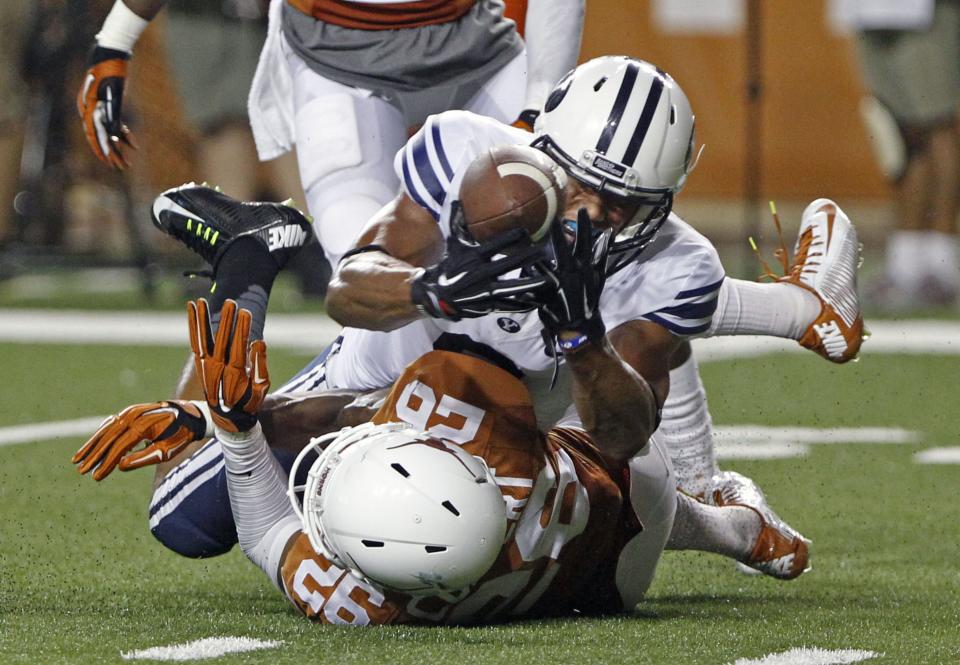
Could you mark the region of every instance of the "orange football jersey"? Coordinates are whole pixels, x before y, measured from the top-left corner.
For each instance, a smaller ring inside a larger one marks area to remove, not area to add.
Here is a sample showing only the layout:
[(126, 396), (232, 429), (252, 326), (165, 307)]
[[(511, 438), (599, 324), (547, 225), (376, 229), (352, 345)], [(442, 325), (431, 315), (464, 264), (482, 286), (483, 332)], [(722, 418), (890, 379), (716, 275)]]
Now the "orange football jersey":
[(412, 364), (394, 386), (382, 408), (373, 419), (376, 423), (402, 421), (458, 444), (487, 462), (506, 501), (508, 532), (496, 562), (486, 574), (455, 602), (436, 597), (417, 598), (379, 588), (350, 571), (341, 569), (313, 550), (305, 533), (299, 533), (288, 548), (281, 567), (281, 576), (288, 599), (309, 618), (318, 622), (359, 625), (410, 622), (445, 624), (489, 622), (520, 616), (541, 616), (622, 609), (614, 583), (614, 571), (620, 547), (640, 529), (620, 486), (621, 469), (610, 473), (589, 437), (580, 430), (557, 427), (545, 436), (538, 431), (528, 391), (513, 375), (482, 360), (459, 354), (434, 350)]

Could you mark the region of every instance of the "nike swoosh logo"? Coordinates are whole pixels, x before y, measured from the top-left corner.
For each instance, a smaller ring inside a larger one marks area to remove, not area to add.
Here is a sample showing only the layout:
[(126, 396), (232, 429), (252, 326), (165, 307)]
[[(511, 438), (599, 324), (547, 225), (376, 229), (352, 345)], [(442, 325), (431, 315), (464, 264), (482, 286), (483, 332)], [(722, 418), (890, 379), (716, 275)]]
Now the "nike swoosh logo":
[(152, 210), (153, 215), (155, 219), (159, 220), (161, 211), (168, 211), (174, 213), (201, 223), (204, 221), (194, 213), (184, 208), (174, 201), (162, 195), (155, 200)]
[(467, 272), (464, 271), (452, 277), (448, 277), (442, 274), (439, 276), (437, 281), (440, 286), (444, 287), (452, 285), (456, 283), (466, 276)]
[(263, 383), (264, 381), (263, 377), (261, 377), (260, 372), (259, 360), (256, 356), (254, 359), (254, 383), (257, 384)]

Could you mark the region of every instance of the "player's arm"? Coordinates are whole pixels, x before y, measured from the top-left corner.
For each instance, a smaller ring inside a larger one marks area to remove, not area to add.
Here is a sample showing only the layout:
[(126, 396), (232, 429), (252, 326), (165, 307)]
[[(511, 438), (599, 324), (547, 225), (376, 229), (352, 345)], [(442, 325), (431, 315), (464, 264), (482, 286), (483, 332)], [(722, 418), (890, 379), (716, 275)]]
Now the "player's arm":
[(129, 162), (129, 150), (135, 146), (129, 130), (123, 122), (121, 114), (128, 62), (136, 42), (145, 28), (168, 0), (116, 0), (97, 35), (88, 60), (88, 67), (77, 95), (77, 108), (82, 120), (86, 138), (93, 153), (103, 162), (117, 169), (125, 168)]
[[(117, 468), (127, 471), (170, 461), (191, 443), (209, 438), (215, 433), (209, 408), (205, 401), (164, 400), (157, 402), (133, 405), (106, 419), (97, 430), (73, 456), (72, 460), (81, 474), (91, 473), (94, 480), (101, 481)], [(266, 397), (258, 415), (264, 434), (271, 448), (297, 453), (314, 437), (369, 421), (381, 404), (388, 389), (367, 392), (342, 390), (306, 395), (275, 395)]]
[(228, 491), (240, 545), (245, 554), (269, 576), (276, 586), (281, 587), (279, 574), (284, 552), (289, 542), (300, 531), (300, 522), (286, 496), (286, 475), (269, 450), (258, 419), (259, 411), (269, 386), (265, 343), (261, 340), (250, 341), (250, 312), (237, 309), (235, 301), (227, 300), (222, 308), (220, 321), (214, 336), (206, 300), (188, 303), (188, 319), (191, 347), (207, 404), (223, 451)]
[(678, 337), (660, 325), (644, 320), (634, 320), (622, 324), (608, 333), (608, 339), (620, 357), (644, 378), (650, 386), (659, 405), (663, 404), (669, 392), (669, 370), (677, 366), (678, 358), (682, 356), (684, 361), (689, 355), (690, 350), (689, 343)]
[(336, 268), (327, 290), (326, 305), (328, 314), (342, 325), (375, 330), (392, 330), (411, 322), (422, 316), (412, 298), (411, 289), (416, 278), (423, 272), (422, 267), (439, 261), (443, 252), (443, 239), (436, 221), (427, 211), (404, 194), (400, 194), (395, 200), (387, 204), (366, 226), (354, 248), (347, 253)]
[(292, 395), (271, 395), (258, 416), (265, 436), (271, 449), (283, 450), (298, 454), (309, 442), (311, 438), (368, 422), (380, 407), (389, 389), (385, 388), (374, 391), (356, 391), (348, 390), (326, 391), (320, 394)]
[(561, 225), (555, 224), (551, 230), (551, 239), (556, 257), (556, 265), (552, 272), (556, 281), (557, 295), (545, 301), (538, 311), (547, 330), (552, 334), (572, 373), (574, 403), (583, 426), (595, 441), (601, 453), (614, 467), (633, 456), (643, 448), (657, 426), (659, 402), (653, 388), (645, 377), (620, 357), (606, 333), (599, 306), (604, 280), (609, 234), (604, 234), (595, 240), (591, 235), (591, 223), (585, 210), (580, 210), (574, 238), (566, 237)]
[(393, 203), (387, 205), (367, 226), (356, 246), (345, 254), (327, 289), (327, 313), (342, 325), (375, 330), (393, 330), (422, 317), (450, 320), (482, 316), (494, 311), (528, 311), (533, 307), (525, 300), (546, 283), (539, 275), (504, 276), (543, 258), (543, 249), (530, 241), (525, 229), (516, 228), (474, 245), (465, 244), (452, 234), (444, 240), (433, 215), (402, 193)]
[(538, 112), (542, 107), (548, 94), (565, 74), (576, 66), (581, 44), (586, 0), (528, 0), (525, 17), (524, 40), (526, 44), (528, 65), (527, 87), (523, 111), (515, 125), (532, 130)]

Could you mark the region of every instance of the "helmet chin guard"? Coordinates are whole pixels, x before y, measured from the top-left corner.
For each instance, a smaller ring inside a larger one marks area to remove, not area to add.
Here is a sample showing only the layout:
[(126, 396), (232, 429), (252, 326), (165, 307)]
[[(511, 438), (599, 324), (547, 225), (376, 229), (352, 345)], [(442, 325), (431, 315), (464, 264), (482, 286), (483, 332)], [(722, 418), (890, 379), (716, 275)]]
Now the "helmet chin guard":
[(695, 122), (688, 100), (679, 85), (667, 74), (649, 63), (623, 56), (605, 56), (584, 63), (567, 74), (549, 95), (535, 125), (536, 138), (531, 145), (542, 150), (562, 166), (569, 175), (593, 190), (639, 205), (638, 213), (615, 237), (611, 247), (607, 273), (611, 274), (629, 264), (650, 243), (670, 212), (674, 195), (681, 190), (692, 167)]
[[(404, 423), (367, 424), (315, 439), (298, 456), (291, 471), (288, 494), (314, 549), (332, 562), (381, 587), (414, 596), (438, 596), (453, 601), (489, 570), (501, 550), (506, 531), (506, 505), (487, 465), (453, 443), (435, 438)], [(302, 485), (295, 485), (295, 474), (310, 453), (323, 448)]]

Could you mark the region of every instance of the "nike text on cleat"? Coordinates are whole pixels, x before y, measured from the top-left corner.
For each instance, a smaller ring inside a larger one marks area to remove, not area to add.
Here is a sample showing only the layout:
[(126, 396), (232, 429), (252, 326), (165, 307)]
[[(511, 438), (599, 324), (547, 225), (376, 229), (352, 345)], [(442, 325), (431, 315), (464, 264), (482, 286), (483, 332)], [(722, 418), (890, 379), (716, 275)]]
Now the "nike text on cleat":
[(761, 527), (751, 552), (741, 563), (768, 576), (784, 580), (791, 580), (809, 570), (809, 541), (788, 525), (772, 511), (759, 487), (750, 479), (735, 472), (717, 473), (711, 480), (704, 498), (705, 503), (721, 507), (730, 506), (741, 506), (751, 509), (760, 517)]
[(285, 204), (265, 202), (246, 203), (238, 201), (209, 186), (190, 183), (162, 192), (153, 202), (152, 217), (154, 224), (164, 232), (180, 241), (204, 259), (216, 270), (217, 263), (232, 242), (241, 237), (253, 237), (270, 252), (279, 269), (313, 237), (312, 226), (305, 216), (293, 207)]
[[(821, 198), (810, 203), (802, 213), (798, 238), (795, 245), (793, 261), (789, 265), (782, 239), (778, 255), (784, 265), (784, 276), (778, 277), (767, 268), (767, 275), (807, 290), (817, 296), (821, 303), (821, 311), (798, 341), (804, 347), (814, 351), (832, 362), (844, 363), (857, 357), (864, 338), (864, 324), (857, 287), (857, 271), (861, 262), (861, 248), (855, 227), (840, 207), (829, 199)], [(774, 219), (780, 232), (779, 222), (774, 209)]]

